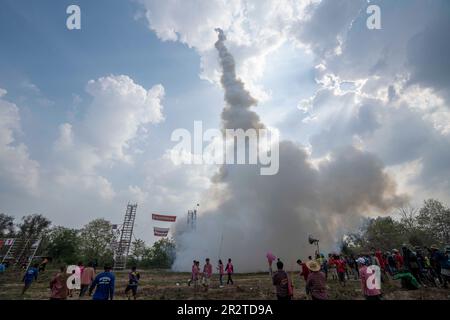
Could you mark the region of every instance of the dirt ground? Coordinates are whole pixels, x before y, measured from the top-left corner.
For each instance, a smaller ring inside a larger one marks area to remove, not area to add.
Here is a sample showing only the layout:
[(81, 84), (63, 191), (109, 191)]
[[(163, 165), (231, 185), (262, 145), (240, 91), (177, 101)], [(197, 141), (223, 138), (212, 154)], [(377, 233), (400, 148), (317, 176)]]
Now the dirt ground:
[[(208, 292), (204, 292), (201, 287), (196, 293), (193, 287), (188, 287), (187, 282), (190, 277), (190, 273), (180, 273), (163, 270), (141, 270), (141, 279), (138, 294), (138, 300), (145, 300), (176, 299), (183, 300), (222, 299), (270, 300), (275, 298), (275, 291), (268, 273), (237, 274), (233, 276), (235, 284), (221, 288), (219, 286), (218, 276), (215, 275)], [(39, 275), (38, 279), (23, 297), (20, 293), (23, 285), (20, 281), (21, 273), (8, 270), (5, 274), (0, 274), (0, 300), (12, 300), (16, 299), (35, 300), (48, 299), (50, 294), (48, 286), (51, 276), (55, 274), (56, 270), (47, 270)], [(450, 300), (450, 289), (424, 288), (413, 291), (402, 290), (398, 281), (390, 280), (382, 285), (385, 300)], [(329, 298), (335, 300), (363, 300), (361, 293), (359, 281), (351, 280), (343, 287), (335, 281), (329, 280), (327, 284), (329, 288)], [(115, 299), (121, 300), (126, 299), (124, 292), (127, 281), (127, 272), (116, 272), (116, 292)], [(308, 299), (304, 293), (305, 283), (296, 273), (291, 273), (294, 283), (294, 299)], [(71, 299), (79, 299), (76, 294)]]

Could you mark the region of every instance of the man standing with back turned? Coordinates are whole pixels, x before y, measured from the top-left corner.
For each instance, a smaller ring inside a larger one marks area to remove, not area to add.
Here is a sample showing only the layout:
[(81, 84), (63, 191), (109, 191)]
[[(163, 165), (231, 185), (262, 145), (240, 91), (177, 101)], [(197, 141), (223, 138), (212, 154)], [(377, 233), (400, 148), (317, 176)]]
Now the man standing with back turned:
[(94, 281), (93, 281), (89, 290), (89, 295), (92, 295), (92, 291), (96, 288), (95, 293), (92, 300), (113, 300), (114, 293), (115, 279), (115, 275), (111, 272), (111, 268), (109, 265), (105, 265), (104, 272), (97, 275)]

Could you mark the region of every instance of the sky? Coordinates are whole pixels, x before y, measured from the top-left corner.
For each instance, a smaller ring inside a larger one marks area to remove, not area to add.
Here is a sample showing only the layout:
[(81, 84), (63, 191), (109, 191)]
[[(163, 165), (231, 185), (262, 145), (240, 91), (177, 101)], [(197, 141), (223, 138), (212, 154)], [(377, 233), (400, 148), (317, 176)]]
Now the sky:
[[(225, 95), (220, 83), (221, 67), (214, 44), (218, 38), (214, 28), (220, 27), (227, 36), (226, 46), (236, 61), (236, 73), (258, 105), (252, 109), (266, 126), (279, 130), (281, 138), (301, 149), (308, 165), (317, 170), (329, 187), (317, 186), (319, 193), (334, 201), (319, 209), (330, 214), (344, 210), (357, 211), (357, 217), (393, 214), (399, 205), (419, 206), (429, 196), (450, 203), (450, 40), (450, 2), (443, 0), (401, 0), (395, 1), (321, 0), (192, 0), (42, 1), (3, 0), (0, 6), (0, 211), (18, 218), (35, 212), (45, 215), (56, 225), (79, 228), (94, 218), (105, 218), (120, 225), (128, 201), (139, 203), (135, 236), (153, 243), (151, 212), (177, 214), (180, 226), (185, 221), (187, 210), (200, 203), (199, 213), (211, 216), (228, 195), (243, 203), (246, 199), (224, 191), (216, 193), (213, 178), (219, 168), (208, 165), (178, 165), (168, 156), (175, 143), (169, 138), (176, 128), (193, 129), (194, 121), (203, 121), (204, 128), (220, 128)], [(364, 175), (373, 167), (359, 166), (355, 158), (370, 160), (378, 173), (367, 178), (368, 191), (362, 196), (356, 192), (340, 197), (342, 185), (355, 186), (349, 176)], [(71, 3), (81, 7), (81, 30), (68, 30), (66, 9)], [(368, 30), (366, 8), (373, 3), (381, 8), (381, 29)], [(345, 206), (348, 197), (364, 197), (360, 205)], [(337, 224), (335, 234), (340, 234), (355, 224)], [(246, 185), (242, 180), (223, 181), (230, 186)], [(284, 198), (273, 196), (272, 202), (281, 208)], [(382, 187), (374, 183), (374, 177), (383, 177)], [(318, 204), (312, 204), (307, 210), (319, 210)], [(353, 167), (343, 167), (339, 161), (350, 163)]]

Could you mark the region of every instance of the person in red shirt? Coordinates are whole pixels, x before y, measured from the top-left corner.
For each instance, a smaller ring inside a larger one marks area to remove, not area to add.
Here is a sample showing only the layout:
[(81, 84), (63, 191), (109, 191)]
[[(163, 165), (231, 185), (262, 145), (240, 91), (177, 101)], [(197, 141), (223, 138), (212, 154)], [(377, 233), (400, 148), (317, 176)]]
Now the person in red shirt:
[(297, 263), (301, 268), (300, 276), (304, 276), (303, 277), (305, 281), (306, 282), (308, 278), (309, 273), (310, 273), (309, 269), (306, 264), (307, 263), (303, 263), (299, 258), (297, 261)]
[(382, 250), (376, 250), (375, 252), (375, 256), (376, 256), (379, 262), (381, 270), (384, 270), (385, 268), (386, 262), (381, 251)]
[(338, 276), (339, 281), (341, 285), (345, 286), (345, 277), (346, 265), (344, 260), (340, 257), (336, 255), (334, 258), (334, 262)]
[(395, 262), (396, 262), (396, 266), (397, 270), (401, 270), (403, 267), (404, 262), (403, 257), (402, 257), (397, 249), (393, 249)]

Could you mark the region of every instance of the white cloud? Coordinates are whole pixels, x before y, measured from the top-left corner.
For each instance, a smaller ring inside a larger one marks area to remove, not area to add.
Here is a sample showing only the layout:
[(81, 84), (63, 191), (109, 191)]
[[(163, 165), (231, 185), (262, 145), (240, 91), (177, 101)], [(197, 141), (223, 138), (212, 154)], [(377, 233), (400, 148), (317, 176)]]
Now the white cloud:
[(12, 190), (17, 190), (31, 194), (38, 194), (39, 172), (39, 163), (31, 158), (26, 145), (16, 140), (16, 135), (21, 132), (19, 109), (16, 105), (1, 98), (6, 94), (6, 90), (0, 89), (0, 188), (1, 192), (8, 192)]
[(164, 89), (162, 85), (156, 85), (148, 90), (137, 84), (127, 76), (122, 75), (118, 76), (113, 76), (103, 77), (96, 80), (90, 80), (86, 88), (87, 92), (91, 95), (93, 99), (79, 127), (74, 127), (75, 133), (79, 135), (81, 139), (93, 147), (98, 155), (106, 160), (115, 160), (130, 161), (128, 151), (131, 141), (137, 137), (139, 128), (148, 124), (153, 124), (161, 122), (163, 118), (161, 101), (164, 96)]
[(261, 101), (267, 100), (271, 95), (257, 83), (264, 72), (267, 55), (277, 50), (288, 38), (292, 28), (296, 27), (296, 23), (306, 15), (305, 11), (309, 4), (318, 0), (259, 0), (255, 1), (241, 0), (213, 0), (209, 1), (195, 0), (179, 1), (171, 0), (162, 2), (157, 0), (138, 0), (145, 12), (142, 16), (146, 17), (149, 27), (162, 41), (179, 41), (197, 50), (201, 59), (201, 78), (218, 83), (220, 71), (217, 59), (217, 55), (213, 46), (217, 36), (214, 29), (219, 27), (227, 33), (228, 46), (238, 64), (237, 69), (238, 74), (244, 81), (254, 96)]
[(129, 77), (124, 75), (103, 77), (96, 80), (90, 80), (85, 89), (92, 97), (92, 101), (88, 104), (87, 109), (82, 119), (78, 122), (61, 124), (59, 128), (59, 136), (54, 144), (55, 174), (55, 181), (63, 187), (74, 185), (83, 190), (97, 193), (104, 199), (112, 199), (117, 193), (106, 175), (99, 173), (100, 169), (110, 168), (116, 163), (124, 163), (133, 164), (133, 157), (136, 152), (132, 141), (139, 140), (141, 131), (148, 125), (158, 123), (164, 120), (162, 112), (163, 107), (161, 103), (164, 96), (164, 89), (162, 85), (156, 85), (148, 90), (137, 84)]

